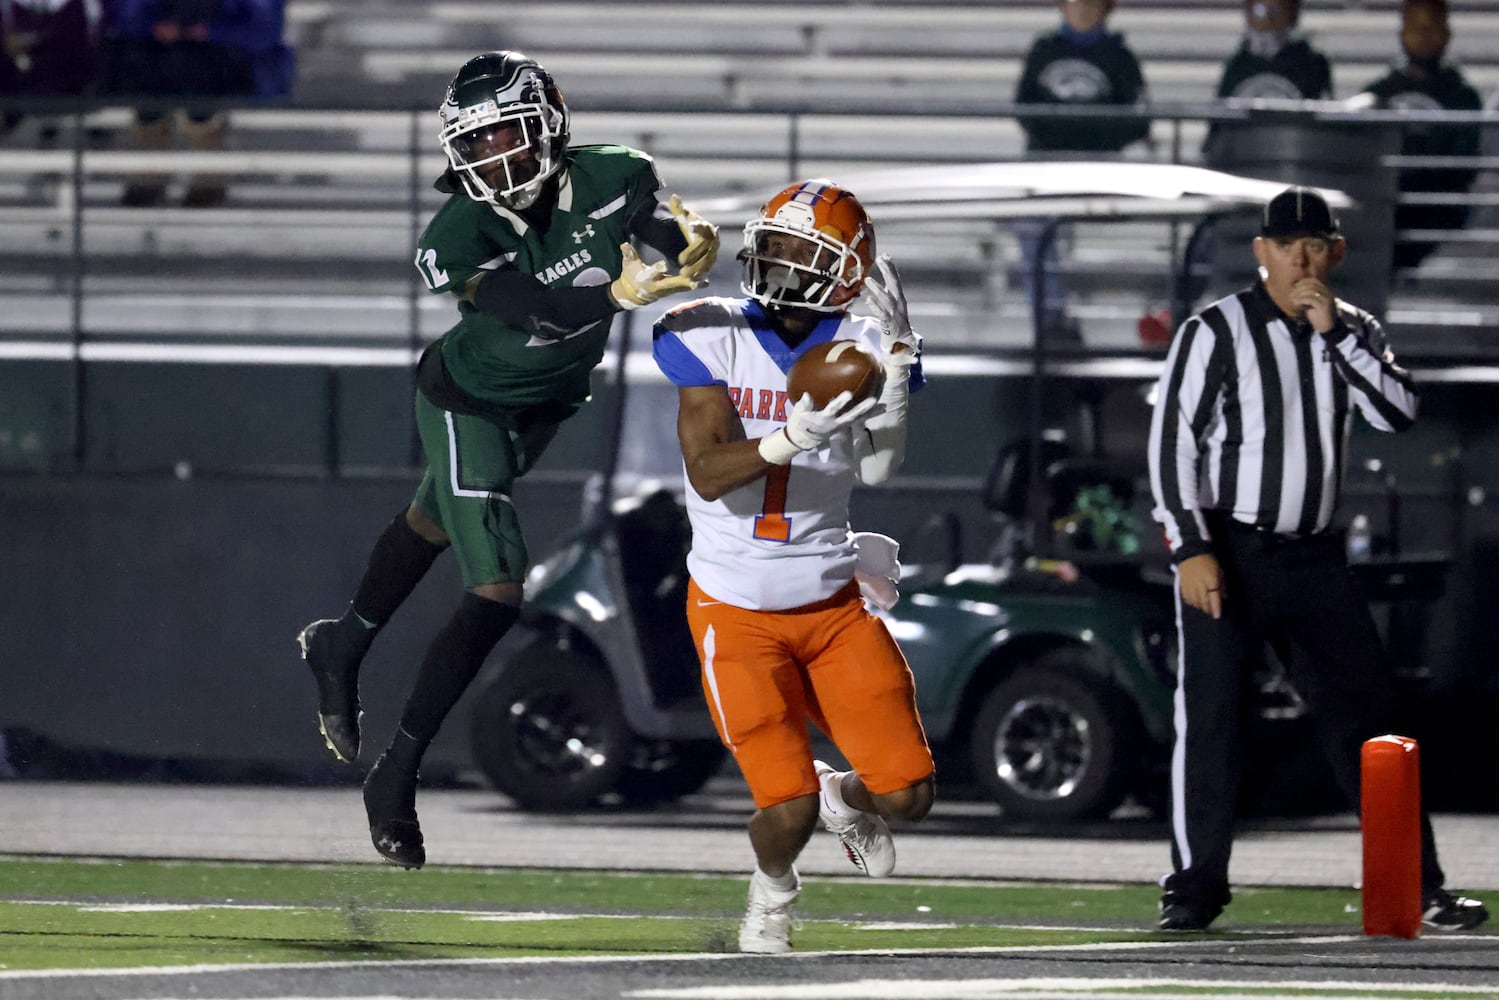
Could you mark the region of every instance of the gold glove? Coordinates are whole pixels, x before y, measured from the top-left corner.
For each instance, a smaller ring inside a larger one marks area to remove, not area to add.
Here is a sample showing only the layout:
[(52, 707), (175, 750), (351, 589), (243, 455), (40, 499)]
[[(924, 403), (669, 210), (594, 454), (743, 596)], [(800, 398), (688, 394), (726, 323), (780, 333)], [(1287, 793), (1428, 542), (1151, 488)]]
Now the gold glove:
[(679, 273), (683, 276), (695, 281), (705, 279), (716, 259), (719, 248), (718, 228), (696, 213), (684, 206), (679, 195), (673, 194), (669, 200), (669, 209), (687, 241), (687, 247), (678, 255)]
[(637, 308), (669, 295), (696, 289), (701, 283), (693, 278), (668, 273), (666, 263), (662, 260), (648, 266), (641, 260), (631, 244), (625, 242), (621, 247), (622, 259), (621, 274), (610, 286), (609, 293), (616, 305), (625, 310)]

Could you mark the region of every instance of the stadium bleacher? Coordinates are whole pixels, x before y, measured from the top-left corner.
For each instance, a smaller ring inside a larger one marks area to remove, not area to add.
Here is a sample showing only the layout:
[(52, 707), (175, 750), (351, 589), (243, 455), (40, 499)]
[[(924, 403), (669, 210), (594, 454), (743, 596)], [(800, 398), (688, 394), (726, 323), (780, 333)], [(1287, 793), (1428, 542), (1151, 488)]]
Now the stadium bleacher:
[[(86, 151), (82, 186), (84, 325), (102, 336), (157, 327), (163, 334), (295, 337), (298, 321), (312, 338), (363, 335), (371, 342), (439, 332), (447, 314), (439, 302), (412, 304), (409, 250), (420, 218), (440, 201), (428, 184), (442, 166), (433, 138), (436, 104), (453, 70), (473, 53), (492, 47), (521, 47), (555, 72), (574, 111), (574, 141), (619, 141), (651, 151), (669, 187), (691, 198), (767, 190), (799, 175), (850, 176), (865, 168), (1016, 159), (1024, 147), (1009, 106), (1025, 48), (1057, 19), (1052, 3), (907, 2), (642, 4), (445, 2), (420, 5), (346, 0), (290, 0), (287, 29), (301, 61), (292, 105), (235, 110), (231, 152), (176, 155), (173, 168), (225, 167), (237, 177), (225, 209), (141, 211), (116, 207), (121, 176), (143, 162), (119, 148)], [(23, 133), (0, 157), (0, 218), (9, 266), (0, 280), (0, 336), (59, 334), (72, 319), (59, 300), (72, 293), (74, 194), (71, 151), (26, 152)], [(1194, 160), (1206, 127), (1200, 115), (1243, 25), (1237, 2), (1126, 2), (1111, 20), (1140, 55), (1158, 115), (1153, 148), (1131, 150), (1133, 158)], [(887, 231), (886, 247), (909, 263), (916, 308), (960, 331), (960, 344), (985, 345), (1023, 340), (1028, 310), (1010, 275), (1018, 257), (1007, 229), (993, 224), (951, 229), (905, 226)], [(1161, 300), (1180, 230), (1130, 223), (1091, 229), (1075, 238), (1069, 259), (1089, 345), (1133, 345), (1135, 317)], [(1499, 170), (1490, 169), (1474, 196), (1479, 218), (1424, 266), (1419, 283), (1391, 291), (1391, 317), (1458, 316), (1499, 345), (1499, 310), (1489, 301)], [(1307, 0), (1301, 25), (1332, 58), (1339, 97), (1380, 75), (1395, 50), (1396, 2), (1326, 3)], [(1499, 1), (1453, 0), (1454, 55), (1481, 93), (1499, 92)], [(89, 115), (92, 133), (120, 134), (129, 114), (118, 107)], [(321, 293), (345, 304), (311, 312), (303, 304)], [(731, 261), (715, 273), (715, 286), (734, 287)], [(190, 298), (210, 301), (212, 309), (175, 305)], [(360, 299), (369, 303), (367, 322), (358, 321)]]
[[(1012, 95), (1025, 51), (1036, 34), (1055, 25), (1057, 11), (1048, 3), (949, 4), (945, 3), (748, 3), (686, 4), (508, 3), (501, 18), (492, 4), (474, 1), (426, 4), (418, 21), (404, 5), (316, 4), (295, 15), (293, 25), (331, 72), (305, 63), (301, 94), (358, 100), (346, 87), (404, 94), (439, 93), (455, 66), (474, 51), (492, 47), (517, 47), (546, 62), (581, 107), (594, 104), (743, 109), (765, 102), (826, 106), (827, 101), (916, 102), (953, 109), (1002, 103)], [(1209, 100), (1223, 62), (1239, 42), (1243, 12), (1237, 3), (1124, 3), (1110, 21), (1141, 57), (1153, 100), (1188, 103)], [(1382, 73), (1397, 51), (1394, 3), (1306, 3), (1300, 26), (1333, 61), (1337, 97), (1348, 96)], [(1450, 55), (1466, 67), (1473, 84), (1486, 93), (1499, 84), (1499, 5), (1453, 4), (1455, 31)], [(358, 64), (364, 71), (350, 79), (346, 67)]]

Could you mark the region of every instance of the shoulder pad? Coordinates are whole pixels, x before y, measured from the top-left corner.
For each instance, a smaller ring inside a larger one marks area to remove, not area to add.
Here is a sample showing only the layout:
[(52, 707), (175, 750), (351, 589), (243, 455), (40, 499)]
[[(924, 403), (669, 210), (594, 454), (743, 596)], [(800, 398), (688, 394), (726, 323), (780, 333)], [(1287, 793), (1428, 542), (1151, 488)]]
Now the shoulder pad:
[(616, 144), (589, 144), (569, 147), (570, 158), (579, 160), (596, 159), (632, 159), (650, 162), (654, 160), (649, 154), (635, 148)]
[(656, 325), (659, 330), (682, 334), (695, 330), (732, 326), (742, 316), (739, 300), (719, 297), (711, 297), (691, 301), (675, 307), (663, 315)]

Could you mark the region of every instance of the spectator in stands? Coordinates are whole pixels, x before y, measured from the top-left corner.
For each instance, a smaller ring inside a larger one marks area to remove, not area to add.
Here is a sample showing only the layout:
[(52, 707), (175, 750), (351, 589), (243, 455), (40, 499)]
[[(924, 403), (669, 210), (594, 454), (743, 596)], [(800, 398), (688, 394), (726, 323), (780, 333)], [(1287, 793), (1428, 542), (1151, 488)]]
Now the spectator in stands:
[[(0, 39), (4, 42), (0, 55), (0, 97), (38, 98), (79, 96), (90, 92), (95, 86), (100, 26), (98, 5), (88, 0), (0, 0)], [(9, 133), (22, 119), (22, 113), (7, 106), (0, 117), (0, 136)], [(47, 132), (55, 136), (55, 128)]]
[(1299, 20), (1300, 0), (1245, 0), (1245, 33), (1240, 46), (1225, 64), (1217, 92), (1218, 99), (1237, 98), (1329, 99), (1334, 93), (1329, 59), (1296, 30)]
[[(1309, 99), (1314, 100), (1330, 99), (1333, 94), (1331, 67), (1327, 57), (1296, 31), (1301, 5), (1300, 0), (1244, 0), (1245, 30), (1240, 46), (1225, 63), (1216, 94), (1218, 100), (1280, 99), (1285, 100)], [(1221, 126), (1215, 125), (1210, 131), (1203, 155), (1210, 164), (1216, 159), (1215, 145), (1223, 134)]]
[[(1146, 102), (1146, 89), (1139, 62), (1120, 34), (1108, 30), (1107, 19), (1115, 7), (1114, 0), (1057, 0), (1063, 20), (1057, 29), (1037, 36), (1028, 52), (1015, 97), (1016, 104), (1114, 105), (1122, 109), (1137, 109)], [(1142, 115), (1119, 114), (1093, 117), (1028, 113), (1018, 119), (1026, 134), (1028, 154), (1048, 159), (1061, 154), (1116, 154), (1131, 143), (1149, 138), (1150, 120)], [(1059, 276), (1054, 242), (1043, 259), (1046, 278), (1042, 293), (1040, 328), (1054, 340), (1077, 340), (1078, 330), (1066, 313), (1066, 290)], [(1025, 268), (1025, 287), (1029, 288), (1045, 222), (1025, 221), (1014, 226)]]
[[(1329, 100), (1334, 95), (1330, 59), (1297, 32), (1302, 0), (1244, 0), (1245, 31), (1240, 45), (1224, 64), (1215, 97), (1219, 102), (1262, 100)], [(1206, 165), (1233, 173), (1243, 169), (1242, 151), (1234, 149), (1234, 123), (1212, 122), (1201, 152)], [(1208, 279), (1202, 275), (1213, 268), (1217, 234), (1196, 244), (1187, 275), (1186, 298), (1195, 301), (1207, 287)], [(1155, 311), (1140, 319), (1141, 340), (1148, 345), (1163, 346), (1170, 344), (1173, 321), (1168, 311)]]
[[(163, 98), (184, 98), (182, 133), (190, 150), (208, 151), (224, 149), (229, 116), (218, 104), (225, 98), (276, 97), (289, 94), (295, 67), (294, 53), (282, 43), (285, 0), (113, 0), (106, 26), (106, 88), (113, 94), (149, 99), (138, 109), (132, 137), (136, 149), (165, 150), (173, 144), (176, 110), (163, 106)], [(121, 202), (129, 207), (164, 204), (169, 177), (158, 173), (134, 175), (127, 182)], [(220, 205), (227, 199), (224, 177), (201, 173), (191, 179), (182, 203), (193, 208)]]
[[(1402, 0), (1400, 39), (1403, 58), (1383, 77), (1369, 84), (1362, 93), (1377, 107), (1408, 111), (1481, 110), (1481, 98), (1456, 66), (1443, 60), (1450, 38), (1447, 0)], [(1404, 204), (1406, 195), (1431, 194), (1466, 197), (1479, 173), (1472, 167), (1419, 167), (1402, 168), (1398, 182), (1402, 200), (1395, 213), (1395, 229), (1454, 230), (1467, 225), (1470, 207), (1465, 204)], [(1404, 156), (1477, 157), (1481, 149), (1481, 126), (1475, 123), (1414, 123), (1407, 126), (1401, 151)], [(1392, 271), (1396, 273), (1416, 268), (1440, 245), (1433, 240), (1397, 238), (1392, 254)]]

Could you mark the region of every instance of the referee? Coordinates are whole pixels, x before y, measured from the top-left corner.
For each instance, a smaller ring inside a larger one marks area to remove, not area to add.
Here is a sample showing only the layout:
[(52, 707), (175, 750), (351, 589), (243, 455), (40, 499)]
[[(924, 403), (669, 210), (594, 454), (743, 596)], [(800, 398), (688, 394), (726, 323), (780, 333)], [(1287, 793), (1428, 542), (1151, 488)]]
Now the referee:
[[(1354, 410), (1379, 431), (1402, 431), (1413, 424), (1418, 399), (1408, 373), (1394, 363), (1381, 327), (1369, 313), (1335, 298), (1326, 280), (1347, 249), (1327, 202), (1313, 190), (1293, 186), (1268, 201), (1253, 249), (1263, 277), (1255, 286), (1214, 302), (1184, 323), (1174, 339), (1158, 389), (1148, 449), (1155, 511), (1174, 557), (1180, 653), (1172, 766), (1172, 873), (1164, 879), (1159, 926), (1162, 930), (1204, 931), (1231, 899), (1228, 876), (1236, 798), (1241, 721), (1250, 675), (1267, 640), (1284, 656), (1293, 681), (1309, 702), (1337, 780), (1353, 804), (1359, 800), (1361, 743), (1389, 731), (1394, 705), (1393, 676), (1363, 594), (1347, 568), (1342, 533), (1332, 529)], [(1442, 929), (1470, 929), (1488, 918), (1481, 902), (1445, 892), (1429, 820), (1422, 810), (1423, 922)]]

